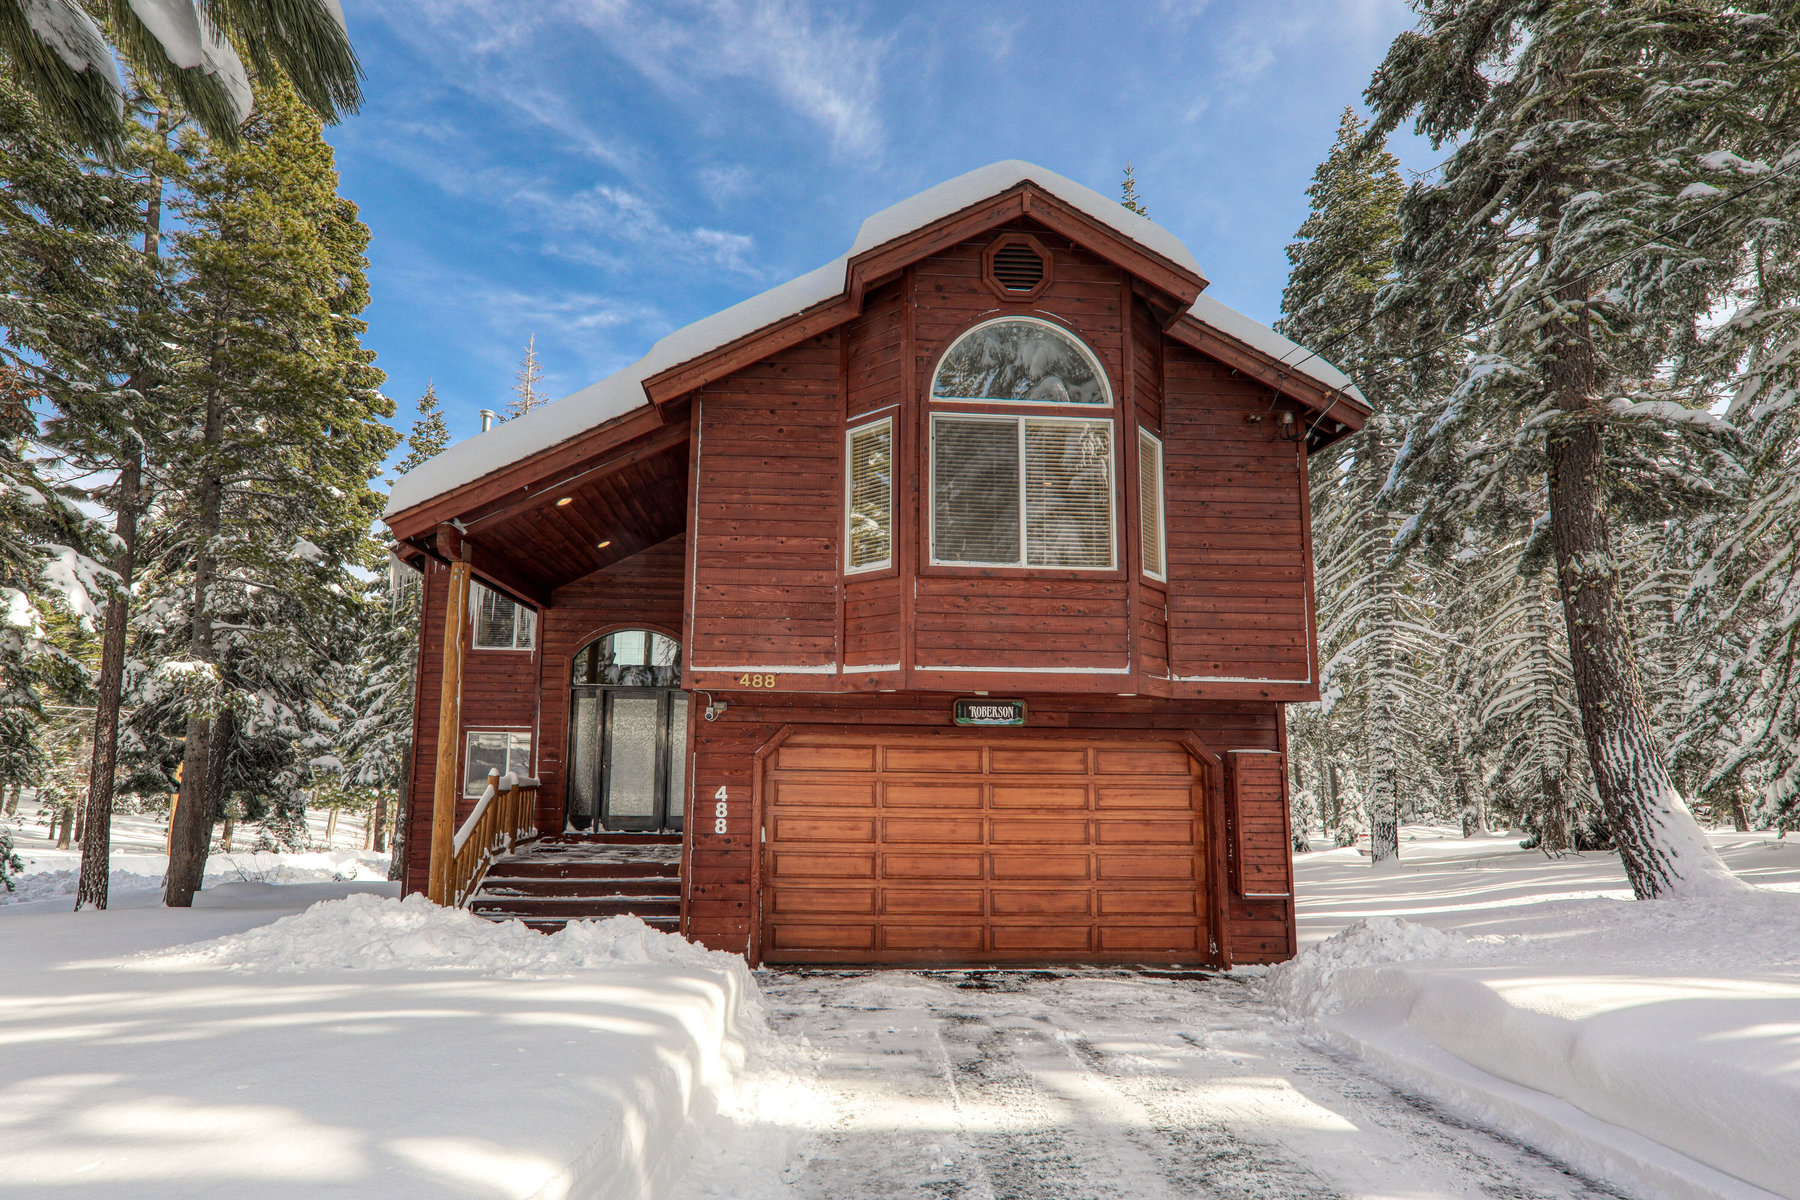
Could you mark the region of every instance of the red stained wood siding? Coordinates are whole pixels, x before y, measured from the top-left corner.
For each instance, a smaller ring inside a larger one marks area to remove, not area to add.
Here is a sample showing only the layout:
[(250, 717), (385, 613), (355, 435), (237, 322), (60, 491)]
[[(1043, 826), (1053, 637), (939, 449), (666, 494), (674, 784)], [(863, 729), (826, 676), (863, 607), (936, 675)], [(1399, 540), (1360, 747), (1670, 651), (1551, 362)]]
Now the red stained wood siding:
[(1169, 581), (1168, 618), (1169, 659), (1177, 696), (1230, 685), (1254, 688), (1273, 699), (1298, 700), (1318, 697), (1311, 620), (1312, 590), (1305, 518), (1305, 479), (1300, 447), (1279, 437), (1274, 419), (1251, 421), (1271, 410), (1271, 394), (1198, 353), (1165, 341), (1165, 472), (1167, 488)]
[(1294, 953), (1293, 907), (1293, 878), (1284, 753), (1235, 750), (1226, 754), (1226, 845), (1229, 885), (1227, 903), (1232, 956), (1235, 962), (1277, 962)]

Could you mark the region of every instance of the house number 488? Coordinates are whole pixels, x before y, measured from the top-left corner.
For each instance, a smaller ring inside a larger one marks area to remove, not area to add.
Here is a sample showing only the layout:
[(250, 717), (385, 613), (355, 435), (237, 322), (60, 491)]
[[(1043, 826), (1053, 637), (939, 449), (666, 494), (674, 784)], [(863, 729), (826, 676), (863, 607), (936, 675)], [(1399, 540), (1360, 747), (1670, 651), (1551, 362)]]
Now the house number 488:
[(715, 808), (713, 830), (714, 834), (723, 834), (727, 832), (728, 803), (729, 798), (726, 786), (721, 785), (715, 793)]

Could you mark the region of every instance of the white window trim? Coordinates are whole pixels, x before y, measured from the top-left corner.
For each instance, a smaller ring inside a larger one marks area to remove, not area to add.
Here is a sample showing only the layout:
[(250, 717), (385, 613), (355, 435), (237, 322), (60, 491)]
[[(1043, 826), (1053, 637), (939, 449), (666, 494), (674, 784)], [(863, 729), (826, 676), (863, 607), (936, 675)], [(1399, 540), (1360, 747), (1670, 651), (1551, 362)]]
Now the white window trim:
[[(1166, 470), (1163, 439), (1147, 430), (1139, 428), (1140, 446), (1146, 440), (1156, 448), (1157, 475), (1155, 480), (1157, 503), (1157, 525), (1155, 532), (1159, 560), (1163, 568), (1161, 572), (1154, 571), (1145, 566), (1143, 573), (1158, 582), (1167, 583), (1168, 573), (1167, 520), (1166, 503)], [(1142, 469), (1142, 454), (1140, 448), (1139, 461), (1140, 474)], [(1143, 519), (1142, 506), (1140, 501), (1140, 524)], [(1140, 492), (1143, 485), (1140, 479)]]
[[(466, 778), (472, 756), (472, 738), (476, 736), (506, 736), (509, 740), (507, 750), (508, 768), (510, 768), (512, 738), (523, 738), (526, 742), (526, 775), (532, 776), (535, 763), (536, 743), (533, 729), (517, 727), (487, 727), (483, 728), (464, 728), (463, 760), (463, 772)], [(472, 784), (465, 779), (465, 787), (462, 795), (465, 800), (479, 798), (485, 787), (485, 778)]]
[[(973, 412), (935, 412), (931, 414), (928, 454), (929, 495), (928, 559), (931, 566), (1015, 569), (1037, 571), (1075, 571), (1095, 573), (1113, 572), (1119, 569), (1118, 537), (1119, 515), (1118, 491), (1119, 471), (1117, 423), (1111, 416), (1053, 416), (1034, 413), (1000, 414)], [(1024, 427), (1027, 422), (1102, 425), (1108, 426), (1112, 486), (1109, 498), (1110, 538), (1109, 562), (1104, 566), (1038, 565), (1029, 562), (1027, 469)], [(1017, 463), (1019, 558), (1012, 562), (981, 562), (939, 559), (935, 553), (936, 493), (936, 431), (939, 419), (1014, 424), (1016, 432)]]
[[(844, 442), (844, 478), (843, 551), (844, 573), (848, 575), (859, 575), (889, 569), (894, 565), (895, 521), (895, 482), (896, 444), (892, 415), (847, 428)], [(851, 541), (852, 499), (854, 480), (850, 459), (851, 449), (855, 436), (883, 428), (888, 430), (890, 463), (889, 473), (888, 518), (888, 555), (878, 562), (855, 565), (851, 563)]]
[[(1036, 410), (1050, 406), (1096, 411), (1115, 408), (1115, 399), (1108, 374), (1099, 358), (1085, 342), (1071, 330), (1055, 322), (1036, 317), (1018, 315), (1000, 317), (981, 322), (957, 335), (936, 361), (929, 377), (927, 395), (929, 402), (947, 404), (984, 404), (1017, 405)], [(945, 360), (962, 342), (985, 328), (1002, 323), (1022, 323), (1039, 325), (1067, 338), (1088, 362), (1102, 388), (1106, 404), (1079, 404), (1037, 400), (1009, 400), (990, 397), (940, 397), (936, 395), (936, 382)]]
[[(477, 581), (470, 580), (469, 610), (470, 632), (468, 646), (470, 650), (522, 653), (534, 653), (539, 613), (497, 589), (489, 588)], [(531, 624), (532, 634), (531, 641), (525, 645), (517, 645), (519, 621), (515, 615), (514, 634), (514, 644), (505, 646), (479, 644), (478, 635), (480, 624), (480, 595), (483, 591), (513, 602), (519, 611), (529, 611), (532, 615)]]

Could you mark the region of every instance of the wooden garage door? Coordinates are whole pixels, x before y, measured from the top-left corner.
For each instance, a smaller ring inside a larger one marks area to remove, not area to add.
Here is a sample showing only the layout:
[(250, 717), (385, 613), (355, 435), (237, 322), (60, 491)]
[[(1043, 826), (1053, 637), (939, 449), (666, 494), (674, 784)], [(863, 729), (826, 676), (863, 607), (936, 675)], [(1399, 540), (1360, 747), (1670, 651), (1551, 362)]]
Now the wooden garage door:
[(983, 736), (849, 740), (795, 737), (776, 750), (766, 770), (762, 941), (765, 960), (781, 962), (1203, 961), (1212, 957), (1205, 924), (1201, 777), (1198, 763), (1177, 743), (1073, 736), (1051, 739), (987, 734)]

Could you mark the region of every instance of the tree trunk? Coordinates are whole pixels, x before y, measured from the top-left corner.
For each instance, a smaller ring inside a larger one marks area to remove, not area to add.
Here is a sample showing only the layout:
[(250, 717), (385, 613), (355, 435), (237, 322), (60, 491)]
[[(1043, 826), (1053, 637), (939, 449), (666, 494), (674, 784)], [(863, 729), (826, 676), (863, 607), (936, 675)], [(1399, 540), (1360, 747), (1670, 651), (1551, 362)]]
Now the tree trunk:
[(15, 781), (11, 785), (6, 798), (4, 809), (5, 814), (9, 816), (17, 814), (21, 791), (21, 784)]
[(1618, 564), (1613, 555), (1605, 509), (1605, 457), (1593, 358), (1585, 318), (1586, 285), (1578, 281), (1560, 290), (1558, 300), (1583, 312), (1556, 342), (1548, 377), (1554, 400), (1567, 416), (1546, 433), (1551, 530), (1576, 694), (1596, 790), (1635, 895), (1641, 899), (1743, 886), (1720, 860), (1674, 786), (1650, 729), (1643, 694), (1632, 657)]
[(125, 660), (129, 633), (130, 589), (135, 574), (135, 551), (141, 495), (143, 458), (141, 448), (125, 457), (118, 479), (115, 531), (122, 545), (110, 564), (120, 581), (118, 592), (108, 602), (104, 616), (101, 660), (96, 684), (98, 694), (76, 903), (77, 911), (87, 904), (99, 909), (107, 908), (110, 870), (110, 819), (115, 796), (118, 740)]
[(367, 848), (376, 852), (385, 851), (386, 825), (388, 803), (386, 791), (377, 790), (368, 828)]
[(1734, 829), (1737, 833), (1750, 831), (1751, 825), (1742, 789), (1733, 782), (1730, 800)]
[(235, 827), (235, 813), (233, 805), (227, 803), (222, 806), (222, 828), (220, 834), (220, 844), (221, 852), (226, 853), (232, 852)]
[(1472, 776), (1467, 760), (1464, 733), (1460, 720), (1453, 718), (1451, 756), (1452, 781), (1454, 794), (1461, 820), (1463, 836), (1468, 838), (1484, 831), (1476, 809)]
[(1557, 856), (1569, 853), (1574, 847), (1565, 787), (1565, 773), (1553, 769), (1546, 763), (1540, 766), (1540, 783), (1542, 798), (1540, 829), (1540, 849), (1548, 855)]
[(414, 756), (410, 749), (403, 767), (401, 787), (396, 797), (392, 837), (390, 847), (390, 864), (387, 877), (389, 881), (404, 881), (406, 847), (414, 772)]
[[(216, 812), (216, 793), (210, 789), (222, 773), (224, 745), (214, 747), (214, 732), (225, 716), (198, 711), (188, 714), (179, 799), (172, 817), (170, 862), (164, 890), (164, 905), (188, 908), (202, 883)], [(196, 497), (196, 518), (193, 535), (196, 548), (189, 653), (193, 660), (216, 668), (216, 647), (210, 607), (210, 592), (216, 568), (213, 543), (221, 527), (223, 488), (215, 463), (206, 461)], [(208, 397), (200, 454), (215, 454), (223, 438), (223, 402), (216, 390)]]
[(335, 835), (340, 810), (334, 807), (328, 811), (327, 826), (325, 834), (326, 848), (331, 848)]
[(73, 807), (66, 807), (53, 817), (52, 824), (57, 849), (62, 850), (70, 849), (71, 843), (73, 812)]

